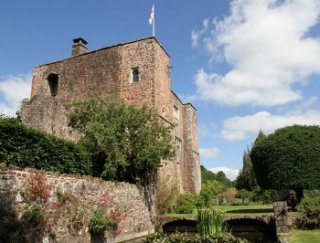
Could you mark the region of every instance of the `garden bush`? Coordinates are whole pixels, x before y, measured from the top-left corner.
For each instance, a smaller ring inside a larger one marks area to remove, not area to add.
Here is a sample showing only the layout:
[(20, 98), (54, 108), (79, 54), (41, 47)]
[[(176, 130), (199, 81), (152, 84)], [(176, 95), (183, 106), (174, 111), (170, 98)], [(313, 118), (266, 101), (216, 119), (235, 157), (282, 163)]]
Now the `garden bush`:
[(190, 194), (180, 194), (178, 197), (176, 204), (173, 208), (173, 212), (175, 213), (184, 214), (191, 214), (197, 208), (198, 208), (202, 207), (203, 203), (203, 202), (200, 196), (199, 195), (188, 193)]
[(298, 210), (302, 212), (302, 215), (298, 218), (297, 223), (298, 223), (298, 227), (302, 229), (319, 229), (320, 227), (320, 191), (317, 190), (313, 191), (305, 192), (304, 198), (301, 201), (298, 206)]
[(226, 233), (221, 236), (206, 235), (187, 233), (180, 233), (176, 232), (178, 233), (169, 234), (161, 233), (163, 234), (157, 233), (156, 233), (147, 237), (147, 239), (143, 242), (148, 243), (158, 242), (165, 243), (173, 243), (177, 242), (190, 243), (239, 243), (244, 243), (248, 242), (247, 240), (235, 237), (229, 233)]
[(274, 194), (275, 194), (275, 190), (269, 190), (260, 189), (253, 191), (252, 201), (256, 203), (269, 204), (273, 202)]
[(59, 139), (53, 136), (28, 127), (17, 120), (13, 118), (0, 117), (0, 161), (4, 161), (8, 164), (16, 165), (23, 168), (28, 167), (63, 173), (80, 174), (90, 174), (91, 166), (90, 156), (84, 149), (75, 143)]

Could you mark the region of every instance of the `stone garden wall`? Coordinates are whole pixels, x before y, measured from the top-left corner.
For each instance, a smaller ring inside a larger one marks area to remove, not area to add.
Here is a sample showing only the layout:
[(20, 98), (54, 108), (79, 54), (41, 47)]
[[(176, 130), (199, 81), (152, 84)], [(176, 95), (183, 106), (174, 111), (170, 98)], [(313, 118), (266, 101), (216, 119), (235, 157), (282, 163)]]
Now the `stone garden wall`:
[[(116, 238), (111, 240), (118, 242), (123, 240), (145, 235), (154, 231), (154, 226), (152, 220), (154, 213), (152, 198), (144, 188), (136, 185), (125, 183), (108, 182), (97, 178), (66, 175), (46, 172), (45, 177), (50, 189), (50, 196), (48, 200), (54, 202), (58, 202), (58, 195), (65, 201), (64, 205), (51, 210), (56, 210), (55, 214), (57, 219), (54, 228), (55, 239), (59, 242), (90, 242), (90, 235), (88, 231), (88, 225), (92, 212), (97, 206), (102, 195), (108, 193), (114, 200), (113, 207), (116, 207), (127, 214), (126, 220), (120, 223), (122, 231)], [(19, 218), (23, 209), (27, 206), (26, 187), (27, 178), (30, 176), (31, 170), (7, 169), (5, 170), (0, 170), (0, 205), (1, 209), (10, 210)], [(85, 213), (81, 224), (70, 226), (73, 218), (77, 216), (79, 210)]]

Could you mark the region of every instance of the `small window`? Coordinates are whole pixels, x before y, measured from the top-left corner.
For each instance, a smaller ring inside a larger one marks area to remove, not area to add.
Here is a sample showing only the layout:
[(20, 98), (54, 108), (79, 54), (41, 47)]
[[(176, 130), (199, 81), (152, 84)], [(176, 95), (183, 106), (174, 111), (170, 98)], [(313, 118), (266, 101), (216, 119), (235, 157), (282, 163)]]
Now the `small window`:
[(59, 76), (56, 74), (49, 74), (47, 78), (50, 90), (51, 95), (54, 97), (57, 95), (58, 91), (58, 84)]
[(173, 114), (173, 115), (176, 120), (179, 120), (179, 108), (178, 107), (174, 105)]
[(132, 82), (139, 82), (140, 80), (140, 74), (139, 67), (135, 67), (133, 68), (132, 69)]

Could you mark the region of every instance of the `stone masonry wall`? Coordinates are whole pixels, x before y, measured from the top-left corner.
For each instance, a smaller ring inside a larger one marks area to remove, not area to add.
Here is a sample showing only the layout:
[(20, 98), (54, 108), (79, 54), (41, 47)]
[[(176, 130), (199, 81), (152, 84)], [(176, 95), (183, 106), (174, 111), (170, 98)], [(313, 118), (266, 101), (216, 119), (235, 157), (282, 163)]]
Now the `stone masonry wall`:
[[(184, 104), (171, 92), (170, 63), (170, 57), (154, 37), (139, 40), (100, 49), (36, 67), (33, 74), (31, 97), (30, 102), (22, 107), (21, 116), (22, 121), (26, 124), (54, 135), (58, 137), (76, 141), (81, 136), (69, 127), (67, 121), (68, 105), (76, 100), (82, 100), (94, 94), (101, 96), (111, 96), (126, 103), (139, 106), (146, 105), (155, 109), (164, 122), (177, 125), (173, 135), (174, 142), (179, 140), (180, 146), (176, 160), (172, 161), (163, 161), (159, 175), (163, 178), (170, 176), (176, 180), (180, 192), (200, 192), (200, 170), (197, 131), (197, 112), (190, 104)], [(56, 94), (52, 95), (48, 79), (52, 75), (58, 77)], [(132, 72), (133, 68), (139, 68), (140, 82), (132, 82)], [(179, 119), (174, 118), (174, 106), (179, 107)]]
[[(154, 231), (154, 226), (152, 222), (152, 216), (153, 212), (152, 201), (150, 205), (150, 198), (145, 197), (147, 196), (145, 189), (132, 184), (124, 183), (107, 182), (97, 178), (80, 177), (53, 173), (46, 173), (46, 177), (47, 181), (51, 187), (51, 195), (50, 200), (57, 201), (56, 192), (58, 191), (73, 197), (80, 202), (81, 207), (85, 212), (85, 221), (89, 223), (89, 218), (97, 204), (101, 195), (106, 192), (114, 197), (115, 204), (128, 215), (126, 220), (119, 224), (123, 231), (115, 240), (119, 241), (148, 234)], [(21, 214), (22, 210), (26, 206), (25, 193), (26, 180), (30, 174), (30, 170), (4, 170), (0, 172), (0, 207), (8, 209), (11, 205), (13, 210), (17, 215)], [(64, 214), (60, 215), (55, 231), (57, 242), (90, 242), (90, 237), (87, 226), (75, 234), (71, 234), (67, 226), (68, 220), (72, 215)]]
[(197, 112), (191, 104), (184, 104), (184, 110), (183, 108), (184, 118), (184, 135), (183, 133), (184, 146), (183, 151), (184, 155), (184, 159), (181, 170), (182, 172), (182, 179), (184, 182), (183, 186), (185, 192), (200, 192), (201, 186), (200, 158), (199, 154), (198, 141), (197, 116)]

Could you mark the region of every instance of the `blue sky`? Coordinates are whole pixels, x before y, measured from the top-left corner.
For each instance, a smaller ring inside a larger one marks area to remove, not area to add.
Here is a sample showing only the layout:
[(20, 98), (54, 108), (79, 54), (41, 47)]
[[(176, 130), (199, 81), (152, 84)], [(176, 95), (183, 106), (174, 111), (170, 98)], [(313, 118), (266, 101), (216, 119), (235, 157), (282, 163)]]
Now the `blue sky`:
[(190, 101), (198, 108), (200, 152), (202, 164), (207, 168), (224, 171), (230, 178), (234, 178), (242, 164), (243, 151), (252, 144), (260, 129), (266, 133), (271, 133), (278, 128), (294, 124), (320, 124), (319, 90), (320, 56), (320, 29), (319, 25), (320, 7), (320, 0), (199, 0), (172, 1), (168, 0), (145, 1), (131, 0), (96, 0), (91, 2), (82, 0), (31, 0), (25, 1), (5, 0), (0, 3), (0, 112), (10, 115), (14, 114), (20, 100), (29, 96), (32, 70), (34, 66), (68, 57), (71, 52), (72, 38), (82, 37), (88, 41), (88, 49), (92, 50), (118, 43), (150, 36), (153, 31), (148, 21), (152, 4), (155, 3), (156, 37), (171, 56), (173, 89), (186, 102)]

